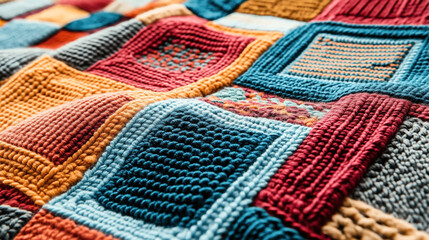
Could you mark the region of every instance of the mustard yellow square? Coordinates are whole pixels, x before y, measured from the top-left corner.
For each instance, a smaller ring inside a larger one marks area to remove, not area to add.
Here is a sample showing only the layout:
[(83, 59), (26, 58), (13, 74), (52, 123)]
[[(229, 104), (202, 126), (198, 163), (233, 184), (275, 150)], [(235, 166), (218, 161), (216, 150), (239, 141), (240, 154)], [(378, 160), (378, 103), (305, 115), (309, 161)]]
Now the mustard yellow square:
[(29, 16), (26, 18), (30, 20), (35, 20), (55, 23), (60, 25), (61, 26), (65, 25), (68, 23), (78, 19), (84, 18), (90, 15), (89, 14), (89, 13), (73, 6), (67, 5), (62, 5), (58, 4), (60, 5), (55, 5), (40, 12)]

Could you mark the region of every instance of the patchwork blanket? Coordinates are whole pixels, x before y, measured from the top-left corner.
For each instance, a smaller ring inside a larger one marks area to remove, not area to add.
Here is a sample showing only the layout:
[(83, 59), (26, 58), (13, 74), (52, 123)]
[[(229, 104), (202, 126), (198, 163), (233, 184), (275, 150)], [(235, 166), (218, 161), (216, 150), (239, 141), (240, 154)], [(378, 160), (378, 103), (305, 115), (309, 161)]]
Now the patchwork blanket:
[(159, 0), (0, 0), (0, 240), (71, 239), (97, 240), (112, 239), (238, 239), (301, 239), (429, 240), (429, 74), (429, 0)]

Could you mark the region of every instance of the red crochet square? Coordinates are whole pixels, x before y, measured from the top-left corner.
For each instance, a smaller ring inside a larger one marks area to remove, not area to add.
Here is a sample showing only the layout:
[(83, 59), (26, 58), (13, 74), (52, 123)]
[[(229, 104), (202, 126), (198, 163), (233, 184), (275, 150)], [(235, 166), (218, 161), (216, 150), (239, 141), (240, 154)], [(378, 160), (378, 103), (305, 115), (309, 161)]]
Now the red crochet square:
[(144, 28), (133, 38), (129, 41), (117, 52), (107, 59), (98, 62), (89, 68), (87, 72), (106, 77), (148, 90), (163, 92), (193, 83), (203, 78), (215, 75), (235, 61), (254, 38), (228, 34), (207, 28), (204, 24), (208, 21), (192, 16), (190, 17), (173, 17), (161, 20)]
[(316, 17), (313, 21), (337, 21), (360, 24), (377, 24), (400, 25), (406, 24), (409, 25), (424, 25), (429, 24), (429, 0), (416, 1), (406, 0), (395, 0), (397, 1), (389, 0), (333, 0), (330, 5), (328, 5), (320, 15)]

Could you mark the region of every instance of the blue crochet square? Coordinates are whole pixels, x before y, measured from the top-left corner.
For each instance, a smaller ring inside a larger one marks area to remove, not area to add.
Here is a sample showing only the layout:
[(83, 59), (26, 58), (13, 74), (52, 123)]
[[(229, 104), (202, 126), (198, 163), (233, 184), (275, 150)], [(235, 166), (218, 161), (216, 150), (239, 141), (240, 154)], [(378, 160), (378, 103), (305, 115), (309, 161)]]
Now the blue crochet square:
[(251, 203), (254, 197), (267, 183), (288, 157), (293, 153), (311, 130), (306, 127), (260, 118), (254, 118), (239, 116), (198, 100), (168, 100), (149, 105), (138, 113), (112, 142), (98, 161), (94, 168), (86, 172), (84, 178), (73, 188), (44, 206), (49, 211), (74, 220), (79, 223), (122, 239), (197, 239), (202, 238), (211, 239), (220, 237), (229, 226), (234, 223)]
[(130, 154), (124, 159), (125, 163), (113, 178), (96, 193), (97, 200), (105, 207), (116, 212), (162, 226), (179, 226), (184, 227), (194, 224), (237, 178), (243, 174), (280, 134), (267, 134), (217, 121), (191, 109), (183, 107), (160, 120), (157, 124), (140, 142), (136, 143)]
[(282, 38), (260, 57), (246, 73), (238, 78), (234, 83), (247, 87), (283, 96), (314, 101), (333, 101), (348, 94), (360, 92), (373, 92), (387, 94), (420, 102), (429, 102), (429, 26), (379, 26), (353, 25), (329, 22), (315, 22), (298, 28)]
[(5, 49), (22, 47), (26, 47), (37, 43), (47, 38), (57, 32), (60, 28), (58, 25), (50, 23), (44, 22), (35, 21), (31, 21), (23, 19), (16, 19), (7, 23), (0, 28), (0, 49)]

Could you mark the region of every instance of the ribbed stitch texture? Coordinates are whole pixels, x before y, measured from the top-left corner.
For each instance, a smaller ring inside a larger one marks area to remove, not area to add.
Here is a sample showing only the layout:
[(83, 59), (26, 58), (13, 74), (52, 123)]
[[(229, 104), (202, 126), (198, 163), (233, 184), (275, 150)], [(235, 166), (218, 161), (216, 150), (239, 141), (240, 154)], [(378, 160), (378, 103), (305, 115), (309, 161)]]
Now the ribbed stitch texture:
[(112, 27), (111, 27), (72, 42), (60, 48), (54, 53), (53, 57), (64, 62), (69, 65), (79, 70), (85, 70), (98, 61), (108, 57), (120, 49), (124, 43), (130, 39), (145, 26), (140, 20), (133, 19)]
[(287, 18), (296, 20), (301, 21), (309, 21), (318, 15), (331, 0), (291, 0), (287, 1), (271, 0), (247, 0), (242, 3), (237, 10), (237, 12), (248, 13), (252, 14), (273, 16)]
[(371, 26), (353, 25), (330, 22), (315, 22), (297, 28), (281, 39), (271, 48), (261, 56), (255, 64), (244, 74), (237, 79), (236, 84), (287, 97), (297, 98), (316, 101), (332, 101), (349, 94), (359, 92), (374, 92), (386, 94), (419, 102), (429, 102), (427, 69), (428, 49), (427, 43), (429, 28), (425, 26)]
[(17, 235), (20, 229), (30, 220), (33, 215), (32, 213), (19, 209), (3, 205), (0, 205), (0, 222), (1, 226), (0, 231), (0, 239), (5, 240), (10, 240), (14, 239), (15, 235)]
[[(95, 167), (88, 171), (83, 180), (68, 192), (44, 206), (49, 210), (121, 239), (152, 238), (171, 238), (175, 236), (182, 239), (197, 238), (211, 238), (224, 234), (226, 229), (252, 201), (252, 197), (264, 186), (276, 169), (295, 149), (308, 133), (309, 128), (267, 120), (242, 117), (225, 111), (200, 101), (190, 100), (171, 100), (150, 105), (137, 114), (110, 145)], [(125, 146), (125, 142), (135, 142), (133, 146)], [(156, 174), (159, 168), (165, 173), (161, 175)], [(119, 223), (121, 231), (113, 230)], [(136, 184), (141, 185), (143, 192), (136, 188)], [(100, 209), (110, 210), (108, 215)], [(279, 160), (270, 161), (274, 157)], [(78, 194), (85, 192), (85, 196)], [(224, 219), (218, 222), (217, 218)]]
[(270, 213), (279, 217), (289, 225), (299, 229), (310, 237), (318, 237), (320, 229), (328, 218), (332, 215), (350, 191), (354, 188), (365, 172), (371, 160), (379, 154), (386, 145), (389, 140), (395, 133), (410, 107), (411, 103), (403, 100), (394, 99), (387, 96), (371, 94), (357, 94), (342, 98), (321, 121), (316, 124), (310, 133), (297, 150), (285, 163), (271, 180), (267, 187), (258, 194), (254, 204), (264, 208)]
[(427, 25), (429, 22), (429, 15), (428, 10), (429, 4), (429, 0), (398, 0), (394, 1), (388, 0), (362, 0), (358, 1), (352, 0), (333, 0), (331, 4), (326, 7), (323, 12), (314, 19), (316, 21), (337, 21), (358, 24), (375, 24), (398, 25)]

